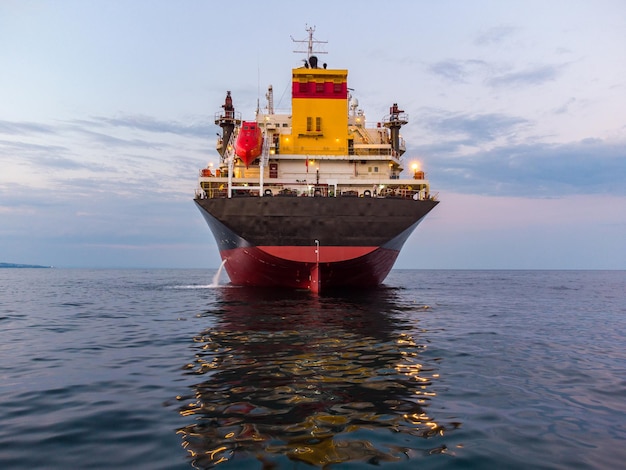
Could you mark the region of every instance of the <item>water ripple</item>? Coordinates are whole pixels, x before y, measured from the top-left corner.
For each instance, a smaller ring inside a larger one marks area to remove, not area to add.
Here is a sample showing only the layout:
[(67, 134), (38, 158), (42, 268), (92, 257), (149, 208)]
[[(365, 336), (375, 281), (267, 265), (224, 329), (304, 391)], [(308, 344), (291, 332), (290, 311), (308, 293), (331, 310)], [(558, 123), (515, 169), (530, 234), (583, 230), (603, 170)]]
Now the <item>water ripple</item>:
[[(429, 402), (437, 395), (431, 385), (438, 375), (436, 365), (423, 363), (420, 354), (426, 347), (413, 332), (402, 331), (405, 320), (395, 312), (404, 310), (388, 296), (344, 299), (284, 298), (267, 305), (255, 291), (239, 290), (234, 299), (228, 291), (223, 293), (222, 310), (218, 326), (204, 331), (194, 338), (196, 353), (194, 361), (184, 366), (185, 373), (203, 378), (193, 388), (193, 394), (179, 397), (179, 412), (190, 419), (190, 423), (179, 431), (195, 465), (202, 468), (253, 458), (267, 463), (284, 457), (316, 466), (355, 461), (374, 463), (406, 460), (411, 446), (403, 447), (386, 443), (385, 435), (398, 433), (424, 439), (440, 437), (459, 423), (441, 423), (428, 413)], [(356, 326), (373, 324), (386, 325), (378, 330)], [(439, 446), (431, 443), (429, 452)]]

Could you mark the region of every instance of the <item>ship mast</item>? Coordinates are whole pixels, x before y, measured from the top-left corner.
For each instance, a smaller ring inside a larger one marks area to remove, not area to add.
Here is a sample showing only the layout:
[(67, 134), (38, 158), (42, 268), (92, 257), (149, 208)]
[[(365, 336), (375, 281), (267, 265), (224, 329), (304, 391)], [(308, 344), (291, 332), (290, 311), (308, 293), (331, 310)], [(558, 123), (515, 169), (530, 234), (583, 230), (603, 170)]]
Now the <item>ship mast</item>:
[(327, 44), (329, 41), (322, 41), (318, 40), (313, 37), (313, 33), (315, 32), (315, 27), (308, 27), (308, 24), (305, 29), (308, 33), (308, 39), (304, 40), (296, 40), (291, 36), (292, 41), (296, 43), (307, 44), (307, 50), (294, 50), (293, 53), (302, 53), (307, 54), (307, 64), (309, 59), (314, 53), (319, 54), (328, 54), (324, 51), (314, 51), (314, 44)]
[(400, 144), (400, 130), (402, 126), (408, 123), (408, 115), (403, 110), (399, 109), (397, 103), (394, 103), (390, 108), (390, 114), (384, 118), (384, 126), (390, 129), (391, 137), (392, 149), (397, 156), (401, 156), (404, 152), (404, 150)]
[(274, 112), (274, 106), (273, 89), (272, 85), (269, 85), (268, 90), (267, 94), (266, 92), (267, 106), (268, 114), (273, 116)]
[(222, 135), (221, 140), (222, 144), (218, 151), (223, 158), (234, 132), (235, 127), (241, 123), (240, 114), (235, 112), (231, 95), (231, 91), (227, 91), (225, 102), (222, 106), (224, 111), (216, 114), (215, 119), (215, 124), (220, 126), (222, 129)]

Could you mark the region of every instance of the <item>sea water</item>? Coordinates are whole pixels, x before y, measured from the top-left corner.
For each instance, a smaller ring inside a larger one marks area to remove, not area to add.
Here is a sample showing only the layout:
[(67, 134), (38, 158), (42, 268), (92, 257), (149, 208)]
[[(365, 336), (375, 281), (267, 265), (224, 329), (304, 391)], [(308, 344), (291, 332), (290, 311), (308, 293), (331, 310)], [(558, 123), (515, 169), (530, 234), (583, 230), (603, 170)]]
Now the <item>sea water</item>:
[(217, 270), (143, 270), (1, 269), (0, 274), (0, 469), (134, 468), (166, 469), (187, 468), (419, 468), (576, 468), (585, 469), (624, 468), (626, 448), (626, 271), (392, 271), (382, 288), (317, 295), (308, 292), (240, 288), (228, 285), (225, 273), (217, 277)]

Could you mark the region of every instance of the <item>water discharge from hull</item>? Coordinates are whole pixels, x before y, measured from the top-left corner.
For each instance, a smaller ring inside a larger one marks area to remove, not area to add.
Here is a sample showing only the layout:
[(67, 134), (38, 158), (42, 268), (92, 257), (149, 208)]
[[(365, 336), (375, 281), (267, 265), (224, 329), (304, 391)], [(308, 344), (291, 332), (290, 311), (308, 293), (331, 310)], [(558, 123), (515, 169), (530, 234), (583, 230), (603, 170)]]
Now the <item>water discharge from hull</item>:
[(213, 288), (219, 286), (219, 281), (221, 273), (226, 262), (226, 259), (223, 259), (216, 273), (213, 278), (211, 283), (209, 287)]

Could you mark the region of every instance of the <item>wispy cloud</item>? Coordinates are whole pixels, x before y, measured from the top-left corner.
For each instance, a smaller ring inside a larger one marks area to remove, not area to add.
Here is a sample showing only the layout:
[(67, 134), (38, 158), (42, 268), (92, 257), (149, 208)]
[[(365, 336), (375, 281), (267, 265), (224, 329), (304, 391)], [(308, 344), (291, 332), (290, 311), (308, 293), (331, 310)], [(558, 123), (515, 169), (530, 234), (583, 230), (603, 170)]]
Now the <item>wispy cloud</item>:
[(450, 82), (458, 84), (480, 83), (492, 88), (503, 87), (535, 86), (558, 79), (567, 65), (561, 64), (551, 64), (524, 66), (512, 70), (512, 66), (502, 63), (491, 63), (476, 59), (467, 60), (453, 59), (449, 59), (428, 65), (427, 70), (431, 73)]
[(132, 129), (154, 133), (167, 133), (185, 136), (206, 137), (209, 133), (210, 127), (213, 123), (208, 122), (205, 118), (191, 122), (169, 121), (159, 120), (149, 116), (141, 115), (124, 115), (115, 117), (94, 117), (91, 122), (92, 125), (100, 125)]
[(0, 120), (0, 134), (15, 135), (25, 135), (35, 133), (43, 133), (48, 134), (55, 133), (55, 127), (50, 125), (40, 123)]
[(69, 149), (65, 146), (38, 142), (28, 141), (24, 139), (14, 140), (4, 139), (0, 141), (0, 152), (8, 158), (12, 156), (21, 156), (27, 154), (34, 154), (32, 153), (40, 154), (64, 152)]
[(453, 140), (458, 145), (477, 145), (494, 140), (498, 138), (513, 134), (522, 126), (528, 124), (527, 120), (523, 118), (496, 113), (484, 114), (444, 114), (427, 116), (424, 122), (424, 127), (428, 128), (442, 135), (450, 136), (454, 136)]
[(480, 46), (490, 45), (494, 44), (498, 44), (508, 39), (520, 29), (511, 25), (501, 25), (485, 30), (478, 34), (474, 41), (474, 44)]
[(572, 97), (560, 106), (553, 110), (554, 114), (565, 114), (569, 112), (571, 107), (575, 104), (577, 103), (577, 102), (576, 98)]
[(98, 132), (82, 127), (80, 128), (75, 128), (74, 131), (80, 133), (89, 138), (92, 142), (99, 143), (105, 146), (110, 147), (138, 148), (151, 149), (162, 146), (164, 144), (158, 144), (154, 140), (150, 140), (134, 138), (125, 138), (119, 137), (110, 133)]
[(428, 67), (429, 71), (435, 75), (443, 78), (449, 81), (457, 83), (467, 83), (476, 75), (481, 73), (484, 69), (488, 68), (488, 64), (484, 61), (480, 60), (464, 60), (449, 59), (432, 64)]
[[(0, 159), (3, 163), (0, 173), (0, 195), (5, 205), (13, 204), (17, 201), (5, 197), (12, 191), (18, 190), (20, 194), (39, 192), (45, 187), (47, 200), (55, 200), (64, 203), (73, 199), (87, 197), (106, 197), (108, 201), (114, 196), (127, 199), (142, 198), (148, 193), (153, 200), (163, 193), (175, 198), (193, 194), (197, 170), (212, 156), (206, 134), (214, 132), (213, 124), (181, 121), (167, 122), (145, 116), (120, 118), (116, 117), (73, 120), (44, 125), (33, 122), (26, 123), (3, 121), (3, 128), (10, 134), (0, 141)], [(20, 181), (19, 187), (10, 188), (11, 182)], [(48, 134), (26, 131), (44, 129)]]
[(524, 86), (531, 85), (539, 85), (549, 81), (555, 80), (561, 73), (563, 65), (539, 65), (524, 69), (499, 75), (491, 78), (486, 81), (487, 85), (494, 87)]
[(431, 179), (438, 186), (460, 192), (477, 193), (481, 194), (532, 197), (551, 197), (572, 194), (603, 194), (626, 195), (626, 188), (623, 183), (626, 179), (626, 148), (620, 144), (598, 140), (586, 140), (564, 144), (549, 144), (543, 143), (503, 146), (462, 156), (457, 153), (444, 153), (441, 148), (433, 149), (429, 163)]

